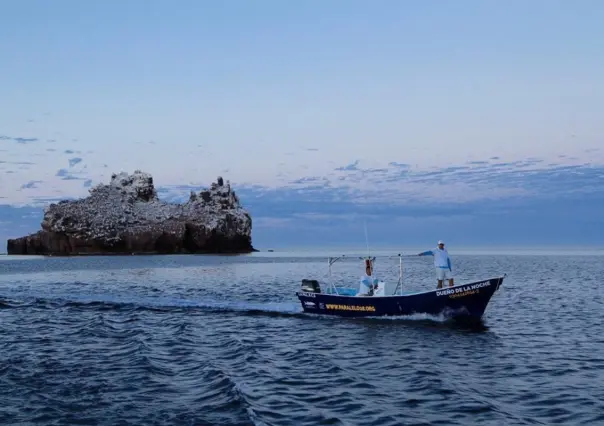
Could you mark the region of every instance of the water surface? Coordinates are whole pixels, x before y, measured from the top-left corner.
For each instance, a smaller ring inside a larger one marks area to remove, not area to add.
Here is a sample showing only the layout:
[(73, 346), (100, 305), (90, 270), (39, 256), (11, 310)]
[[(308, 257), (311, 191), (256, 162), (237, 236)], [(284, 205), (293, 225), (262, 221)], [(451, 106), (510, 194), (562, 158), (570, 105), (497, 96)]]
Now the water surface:
[[(437, 318), (343, 319), (303, 314), (294, 294), (302, 278), (326, 278), (327, 259), (306, 254), (258, 253), (247, 256), (140, 256), (73, 258), (43, 258), (5, 257), (0, 266), (0, 421), (4, 424), (49, 424), (318, 425), (430, 425), (604, 424), (604, 339), (602, 331), (604, 257), (579, 255), (453, 255), (457, 283), (508, 273), (501, 290), (493, 297), (480, 328), (468, 329)], [(413, 291), (435, 287), (429, 258), (404, 259), (405, 289)], [(363, 265), (351, 252), (348, 259), (333, 265), (336, 283), (357, 282)], [(399, 259), (377, 258), (376, 272), (395, 285)]]

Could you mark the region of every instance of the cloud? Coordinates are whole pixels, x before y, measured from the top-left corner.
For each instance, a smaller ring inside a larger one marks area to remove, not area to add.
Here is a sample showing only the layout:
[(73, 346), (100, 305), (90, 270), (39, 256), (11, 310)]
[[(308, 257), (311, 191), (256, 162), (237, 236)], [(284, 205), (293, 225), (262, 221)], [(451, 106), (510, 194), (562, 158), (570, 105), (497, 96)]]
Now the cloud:
[(21, 144), (25, 144), (38, 141), (38, 139), (36, 138), (23, 138), (19, 137), (17, 138), (13, 138), (14, 141)]
[(69, 162), (69, 167), (73, 167), (83, 161), (83, 159), (78, 157), (75, 157), (68, 160)]
[(77, 174), (70, 171), (66, 169), (60, 169), (56, 172), (55, 176), (60, 178), (65, 181), (68, 180), (89, 180), (85, 177), (82, 177), (77, 175)]
[(38, 141), (38, 138), (18, 137), (13, 137), (4, 135), (0, 135), (0, 140), (13, 141), (19, 144), (26, 144), (36, 142)]
[(24, 161), (8, 161), (0, 160), (0, 164), (4, 164), (23, 165), (35, 165), (36, 163)]
[(389, 165), (390, 166), (405, 170), (407, 170), (411, 168), (411, 166), (412, 165), (403, 163), (395, 162), (390, 162)]
[(22, 189), (30, 189), (37, 188), (37, 184), (42, 183), (42, 181), (30, 181), (27, 183), (22, 185), (21, 188)]
[[(469, 244), (511, 244), (544, 243), (584, 244), (604, 238), (604, 166), (585, 163), (555, 163), (536, 158), (505, 162), (496, 158), (477, 160), (438, 169), (421, 169), (406, 163), (391, 162), (383, 166), (357, 160), (347, 165), (333, 168), (326, 173), (281, 180), (273, 186), (231, 182), (244, 206), (252, 213), (256, 238), (263, 244), (276, 246), (280, 243), (318, 245), (340, 242), (357, 243), (363, 239), (363, 224), (367, 223), (374, 241), (397, 243), (421, 243), (442, 238)], [(38, 206), (63, 199), (86, 196), (87, 189), (95, 182), (106, 182), (108, 177), (101, 179), (91, 176), (88, 171), (63, 168), (56, 172), (54, 179), (61, 181), (84, 181), (72, 187), (71, 192), (50, 192), (41, 188), (54, 188), (58, 181), (33, 180), (18, 185), (27, 195), (30, 204)], [(188, 198), (190, 191), (198, 191), (209, 184), (166, 184), (156, 179), (158, 194), (164, 201), (181, 202)]]
[[(390, 164), (388, 168), (363, 167), (360, 160), (334, 170), (325, 176), (309, 176), (288, 181), (275, 189), (256, 185), (235, 185), (236, 191), (257, 222), (262, 238), (271, 246), (282, 237), (307, 244), (326, 244), (330, 241), (357, 241), (364, 221), (369, 221), (377, 238), (385, 242), (421, 241), (427, 235), (471, 243), (514, 244), (576, 244), (595, 243), (604, 236), (604, 167), (590, 164), (551, 164), (535, 158), (521, 161), (503, 162), (495, 159), (434, 170), (414, 170), (410, 165)], [(162, 194), (179, 201), (179, 192), (198, 188), (186, 186), (162, 188)], [(286, 229), (290, 232), (288, 236), (283, 236)]]
[[(602, 166), (586, 164), (543, 164), (543, 160), (530, 158), (522, 161), (489, 163), (482, 160), (479, 164), (463, 166), (454, 166), (431, 170), (414, 170), (408, 165), (400, 167), (391, 163), (388, 168), (361, 167), (359, 160), (347, 166), (335, 168), (333, 172), (324, 177), (335, 192), (356, 187), (363, 190), (359, 192), (349, 190), (346, 195), (361, 197), (372, 201), (387, 200), (391, 203), (407, 203), (414, 201), (464, 202), (525, 196), (548, 197), (550, 193), (558, 196), (562, 194), (590, 191), (597, 191), (604, 175)], [(300, 179), (287, 182), (285, 186), (295, 188), (300, 186)]]
[[(533, 197), (543, 198), (598, 191), (602, 181), (602, 166), (581, 163), (575, 164), (546, 162), (537, 158), (528, 158), (523, 160), (504, 162), (494, 157), (489, 160), (478, 160), (442, 168), (422, 169), (407, 163), (392, 161), (385, 165), (371, 164), (359, 159), (347, 165), (335, 167), (325, 173), (288, 178), (284, 174), (270, 186), (239, 182), (233, 182), (238, 189), (249, 191), (252, 198), (271, 197), (285, 203), (294, 199), (312, 203), (349, 202), (358, 206), (368, 204), (374, 207), (385, 203), (398, 206), (444, 204), (453, 204)], [(98, 164), (95, 172), (84, 168), (75, 169), (84, 162), (81, 157), (73, 157), (68, 159), (69, 167), (59, 169), (54, 176), (62, 181), (79, 180), (87, 182), (79, 188), (86, 189), (92, 182), (107, 181), (108, 176), (99, 171), (107, 165)], [(171, 198), (202, 186), (169, 184), (158, 182), (163, 188), (160, 195)], [(64, 196), (83, 196), (86, 192), (73, 192), (73, 187), (58, 186), (58, 195), (64, 187)], [(4, 160), (0, 163), (15, 165), (34, 165), (32, 162)], [(53, 180), (40, 176), (49, 185), (54, 185)], [(22, 185), (22, 180), (14, 190)]]
[(358, 167), (357, 167), (360, 161), (361, 160), (355, 160), (354, 162), (342, 167), (339, 167), (335, 170), (340, 171), (352, 171), (359, 170)]

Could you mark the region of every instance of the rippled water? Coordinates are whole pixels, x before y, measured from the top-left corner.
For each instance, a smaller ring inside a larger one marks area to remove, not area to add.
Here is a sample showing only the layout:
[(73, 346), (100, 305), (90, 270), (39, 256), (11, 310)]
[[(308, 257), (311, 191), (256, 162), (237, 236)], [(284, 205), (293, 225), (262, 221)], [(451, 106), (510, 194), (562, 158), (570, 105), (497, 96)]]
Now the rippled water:
[[(457, 283), (503, 273), (509, 274), (487, 309), (483, 327), (469, 329), (435, 318), (381, 319), (343, 319), (303, 314), (294, 294), (302, 277), (326, 277), (326, 259), (268, 254), (244, 256), (179, 256), (7, 259), (0, 262), (0, 421), (4, 424), (46, 424), (319, 425), (429, 425), (604, 424), (604, 379), (603, 294), (604, 256), (454, 256)], [(435, 284), (429, 261), (417, 258), (405, 263), (405, 288), (412, 289), (432, 288)], [(333, 265), (338, 280), (357, 280), (362, 269), (359, 259)], [(377, 259), (376, 270), (396, 281), (398, 261)]]

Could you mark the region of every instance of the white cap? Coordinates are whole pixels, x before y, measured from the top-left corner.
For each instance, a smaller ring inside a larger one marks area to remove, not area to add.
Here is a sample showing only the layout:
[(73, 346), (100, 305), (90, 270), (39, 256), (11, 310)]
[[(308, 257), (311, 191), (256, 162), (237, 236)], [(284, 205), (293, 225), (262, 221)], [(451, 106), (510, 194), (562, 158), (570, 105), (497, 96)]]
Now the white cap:
[(441, 240), (439, 240), (437, 245), (443, 244), (444, 246), (444, 242)]

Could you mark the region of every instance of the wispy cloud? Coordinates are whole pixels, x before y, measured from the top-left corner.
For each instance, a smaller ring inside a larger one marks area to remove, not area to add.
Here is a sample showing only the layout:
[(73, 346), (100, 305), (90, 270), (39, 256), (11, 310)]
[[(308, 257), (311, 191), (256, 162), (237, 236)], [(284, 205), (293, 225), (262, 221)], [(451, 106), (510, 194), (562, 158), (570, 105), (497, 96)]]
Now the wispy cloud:
[(31, 189), (36, 188), (39, 183), (42, 183), (42, 181), (30, 181), (20, 187), (22, 188), (20, 189)]
[(38, 138), (24, 137), (15, 137), (3, 135), (0, 135), (0, 141), (4, 140), (5, 141), (11, 141), (15, 142), (19, 144), (24, 144), (33, 143), (38, 141)]
[[(479, 160), (437, 169), (421, 169), (405, 163), (391, 162), (383, 166), (364, 166), (361, 159), (344, 166), (336, 167), (324, 174), (301, 176), (297, 178), (281, 178), (272, 187), (234, 182), (235, 187), (249, 192), (251, 197), (274, 197), (285, 200), (294, 198), (311, 202), (347, 202), (376, 205), (382, 203), (405, 205), (412, 203), (436, 204), (465, 203), (483, 200), (514, 199), (520, 197), (556, 197), (566, 194), (596, 192), (600, 190), (603, 175), (602, 166), (583, 163), (574, 164), (554, 163), (535, 158), (518, 161), (502, 162), (494, 158), (487, 160)], [(109, 178), (104, 172), (99, 176), (99, 169), (95, 172), (85, 168), (74, 169), (84, 163), (81, 157), (68, 158), (69, 168), (58, 169), (54, 176), (63, 180), (104, 181)], [(167, 198), (173, 197), (204, 185), (176, 184), (165, 183), (156, 180)], [(2, 160), (7, 165), (32, 165), (32, 162)], [(70, 194), (66, 189), (64, 196), (83, 196), (84, 192)], [(51, 179), (43, 178), (44, 182), (54, 185)]]
[(19, 137), (17, 138), (13, 138), (14, 141), (21, 144), (25, 144), (35, 142), (39, 141), (38, 140), (37, 138), (23, 138)]
[(601, 191), (601, 184), (604, 177), (604, 169), (601, 165), (581, 164), (551, 164), (539, 159), (531, 158), (522, 161), (502, 162), (477, 161), (467, 165), (454, 166), (432, 170), (414, 170), (409, 164), (391, 163), (386, 167), (362, 167), (362, 162), (358, 160), (346, 166), (338, 167), (325, 176), (301, 178), (284, 182), (282, 188), (310, 191), (315, 196), (324, 191), (362, 203), (386, 202), (400, 204), (412, 202), (462, 203), (471, 201), (526, 197), (546, 197), (583, 192)]
[[(560, 165), (535, 167), (541, 162), (535, 161), (474, 167), (461, 166), (432, 171), (411, 171), (401, 174), (395, 169), (385, 171), (374, 169), (362, 169), (357, 162), (354, 170), (337, 170), (338, 174), (329, 176), (311, 176), (290, 181), (277, 188), (269, 188), (259, 185), (234, 185), (243, 201), (255, 207), (262, 216), (277, 216), (303, 214), (319, 214), (338, 215), (355, 213), (404, 214), (425, 216), (431, 212), (438, 214), (470, 214), (480, 204), (483, 211), (491, 206), (492, 210), (516, 203), (534, 204), (541, 201), (590, 196), (595, 199), (604, 195), (604, 167), (585, 165), (564, 166)], [(164, 185), (160, 191), (160, 195), (173, 200), (182, 199), (189, 191), (199, 189), (189, 185)], [(355, 178), (354, 173), (362, 174), (363, 180)]]
[(36, 163), (25, 161), (8, 161), (0, 160), (0, 164), (4, 164), (23, 165), (32, 165), (36, 164)]
[[(333, 240), (359, 242), (362, 223), (369, 223), (373, 239), (384, 241), (424, 241), (426, 237), (481, 242), (527, 241), (531, 238), (543, 241), (584, 241), (604, 237), (604, 223), (601, 212), (604, 207), (604, 166), (587, 164), (558, 164), (533, 158), (520, 161), (503, 162), (497, 159), (479, 160), (434, 170), (420, 170), (408, 164), (391, 162), (383, 167), (364, 166), (361, 160), (342, 167), (335, 167), (328, 174), (302, 177), (283, 181), (277, 187), (231, 182), (243, 204), (252, 214), (255, 231), (262, 244), (275, 245), (284, 241), (311, 245)], [(92, 176), (83, 168), (72, 173), (72, 169), (63, 168), (56, 172), (55, 180), (31, 180), (20, 183), (17, 191), (27, 198), (28, 204), (38, 207), (67, 198), (79, 198), (87, 195), (87, 189), (95, 183), (109, 180)], [(188, 198), (190, 191), (198, 191), (209, 184), (192, 182), (170, 185), (156, 179), (159, 197), (166, 201), (181, 202)], [(70, 191), (60, 190), (58, 182), (77, 181)]]
[(56, 172), (55, 176), (60, 177), (62, 181), (63, 180), (89, 180), (85, 177), (82, 177), (66, 169), (61, 169)]
[[(426, 218), (451, 217), (469, 217), (475, 214), (494, 214), (512, 209), (538, 210), (550, 202), (584, 199), (586, 212), (604, 199), (604, 166), (566, 159), (555, 162), (533, 157), (514, 161), (503, 161), (496, 156), (485, 159), (477, 159), (440, 168), (421, 168), (405, 161), (393, 161), (383, 164), (358, 159), (340, 166), (336, 165), (322, 173), (301, 173), (296, 177), (277, 177), (271, 186), (236, 181), (232, 182), (243, 203), (252, 210), (258, 227), (283, 226), (288, 223), (306, 223), (309, 227), (336, 220), (338, 226), (356, 221), (361, 217), (386, 217), (390, 223), (404, 217)], [(51, 173), (27, 176), (16, 168), (32, 166), (33, 162), (1, 160), (0, 165), (8, 179), (3, 178), (4, 195), (10, 204), (40, 206), (55, 200), (84, 197), (93, 184), (108, 181), (111, 170), (103, 162), (90, 169), (81, 157), (68, 157), (68, 167), (56, 169)], [(198, 191), (211, 182), (190, 182), (176, 183), (157, 178), (157, 171), (147, 170), (154, 175), (159, 196), (166, 201), (181, 201), (187, 199), (191, 190)], [(64, 154), (71, 149), (62, 149), (52, 157), (57, 164), (65, 161)]]
[(358, 171), (362, 170), (358, 168), (358, 164), (360, 163), (360, 160), (355, 160), (354, 162), (349, 164), (345, 166), (339, 167), (334, 170), (338, 171)]
[(68, 160), (69, 162), (69, 166), (72, 167), (73, 167), (78, 164), (82, 162), (83, 160), (84, 159), (77, 157), (75, 157)]

